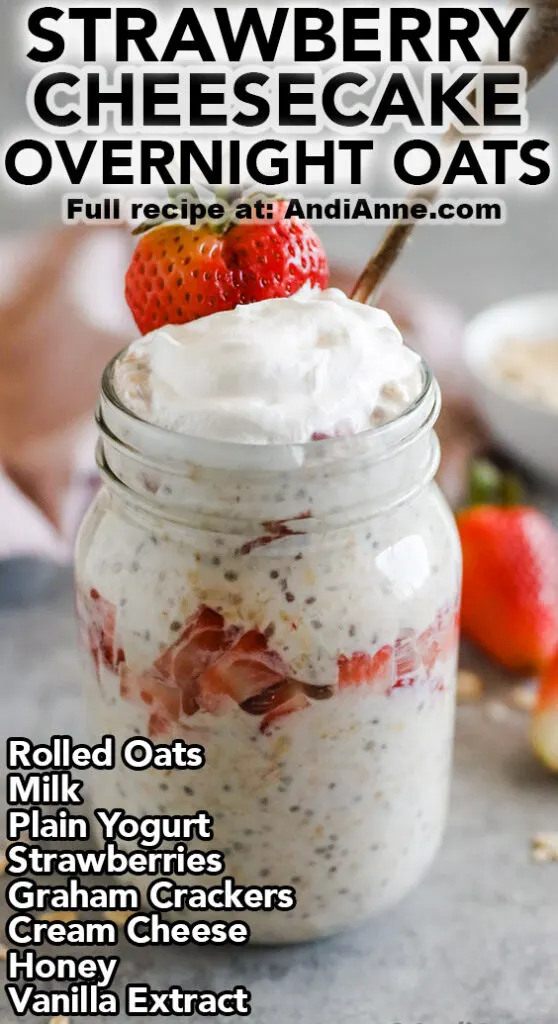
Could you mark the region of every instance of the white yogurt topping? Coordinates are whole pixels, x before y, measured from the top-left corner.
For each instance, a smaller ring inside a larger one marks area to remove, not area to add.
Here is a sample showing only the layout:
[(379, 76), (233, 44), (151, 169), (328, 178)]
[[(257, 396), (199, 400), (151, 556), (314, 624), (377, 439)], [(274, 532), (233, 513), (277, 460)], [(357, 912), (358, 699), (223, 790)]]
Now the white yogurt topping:
[(292, 443), (309, 441), (313, 435), (355, 434), (395, 418), (419, 396), (422, 385), (419, 357), (403, 344), (403, 339), (387, 312), (352, 301), (336, 288), (320, 292), (307, 288), (288, 298), (267, 300), (206, 317), (191, 323), (159, 329), (133, 343), (116, 368), (115, 385), (124, 404), (143, 419), (186, 435), (243, 443)]

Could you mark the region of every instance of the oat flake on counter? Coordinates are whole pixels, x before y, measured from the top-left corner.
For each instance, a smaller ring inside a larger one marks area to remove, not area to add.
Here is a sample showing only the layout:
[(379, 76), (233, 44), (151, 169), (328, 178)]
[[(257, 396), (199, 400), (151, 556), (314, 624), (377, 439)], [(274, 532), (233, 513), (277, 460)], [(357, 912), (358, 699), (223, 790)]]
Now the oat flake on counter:
[(477, 701), (482, 697), (483, 689), (483, 684), (481, 678), (474, 672), (463, 670), (458, 671), (457, 688), (457, 699), (458, 703), (467, 703)]
[(533, 860), (541, 863), (554, 861), (558, 862), (558, 832), (539, 832), (532, 838), (532, 854)]

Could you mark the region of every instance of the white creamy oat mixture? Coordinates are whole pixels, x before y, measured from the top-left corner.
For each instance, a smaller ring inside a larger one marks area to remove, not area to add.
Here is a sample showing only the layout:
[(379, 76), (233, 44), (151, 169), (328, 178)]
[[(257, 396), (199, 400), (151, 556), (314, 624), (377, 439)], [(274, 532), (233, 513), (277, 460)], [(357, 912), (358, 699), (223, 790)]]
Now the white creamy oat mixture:
[[(435, 487), (425, 487), (397, 504), (393, 494), (409, 492), (418, 453), (410, 447), (396, 470), (390, 460), (353, 477), (286, 471), (268, 473), (264, 515), (250, 538), (219, 529), (196, 508), (196, 529), (161, 515), (137, 514), (104, 490), (82, 527), (77, 560), (78, 601), (84, 634), (97, 668), (88, 689), (89, 715), (93, 733), (114, 732), (120, 741), (136, 732), (162, 742), (179, 735), (206, 748), (206, 767), (196, 772), (97, 773), (94, 803), (139, 814), (186, 814), (202, 808), (215, 816), (215, 847), (226, 852), (227, 872), (241, 884), (295, 885), (298, 905), (294, 911), (247, 915), (255, 941), (296, 941), (323, 936), (357, 923), (402, 898), (430, 864), (443, 833), (450, 771), (456, 662), (455, 618), (460, 580), (459, 549), (452, 517)], [(133, 344), (116, 369), (115, 385), (124, 404), (145, 421), (198, 436), (263, 444), (364, 431), (400, 414), (421, 395), (422, 379), (418, 358), (404, 346), (389, 317), (330, 291), (261, 303), (149, 336)], [(254, 509), (254, 477), (202, 469), (204, 495), (231, 505), (230, 519)], [(146, 490), (182, 505), (198, 482), (198, 471), (178, 477), (148, 468)], [(341, 511), (333, 523), (288, 520), (293, 533), (281, 532), (284, 513), (317, 516), (333, 489)], [(276, 714), (259, 707), (261, 671), (267, 680), (265, 694), (285, 691)], [(389, 512), (369, 511), (382, 480)], [(353, 511), (360, 489), (367, 511)], [(198, 675), (200, 646), (209, 664)], [(141, 462), (130, 479), (141, 485)], [(352, 516), (342, 509), (350, 490)]]
[[(448, 689), (434, 693), (409, 689), (392, 700), (359, 687), (342, 692), (334, 701), (317, 703), (283, 720), (269, 736), (262, 735), (253, 719), (236, 709), (210, 723), (202, 721), (184, 734), (188, 742), (205, 744), (207, 763), (201, 771), (167, 773), (153, 769), (138, 774), (120, 767), (116, 773), (98, 773), (96, 800), (103, 806), (123, 806), (134, 815), (149, 813), (184, 814), (207, 808), (214, 817), (214, 842), (189, 844), (191, 849), (216, 849), (225, 853), (227, 872), (241, 885), (291, 885), (297, 890), (297, 907), (287, 913), (235, 913), (249, 924), (253, 940), (261, 943), (293, 942), (318, 938), (361, 923), (400, 900), (426, 871), (438, 849), (445, 822), (450, 771), (455, 669), (452, 658), (441, 671)], [(142, 709), (122, 706), (114, 680), (105, 673), (106, 701), (90, 708), (96, 732), (115, 731), (119, 743), (136, 730), (144, 735), (146, 722)], [(178, 885), (219, 884), (216, 876), (180, 876)], [(150, 881), (130, 877), (127, 881), (145, 891)], [(190, 918), (222, 919), (224, 914), (205, 912)]]

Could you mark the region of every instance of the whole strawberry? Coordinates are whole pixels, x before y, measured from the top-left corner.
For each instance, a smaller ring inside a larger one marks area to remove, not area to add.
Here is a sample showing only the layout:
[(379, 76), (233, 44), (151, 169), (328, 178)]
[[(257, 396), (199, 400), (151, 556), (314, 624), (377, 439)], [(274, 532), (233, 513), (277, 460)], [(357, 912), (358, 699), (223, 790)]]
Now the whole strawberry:
[(233, 224), (227, 229), (206, 224), (195, 228), (175, 223), (155, 227), (140, 237), (126, 275), (126, 299), (140, 332), (144, 334), (166, 324), (183, 324), (212, 313), (233, 309), (238, 305), (292, 295), (308, 282), (313, 286), (326, 288), (328, 280), (328, 265), (322, 243), (308, 223), (297, 218), (283, 219), (287, 203), (277, 201), (274, 205), (274, 219), (267, 221), (254, 220)]
[(554, 657), (541, 677), (531, 724), (531, 737), (534, 750), (539, 759), (551, 770), (558, 772), (558, 648)]
[(558, 644), (558, 534), (548, 519), (536, 509), (525, 506), (500, 507), (493, 505), (480, 505), (458, 512), (457, 520), (463, 553), (462, 629), (465, 635), (508, 669), (519, 672), (536, 672), (547, 664)]

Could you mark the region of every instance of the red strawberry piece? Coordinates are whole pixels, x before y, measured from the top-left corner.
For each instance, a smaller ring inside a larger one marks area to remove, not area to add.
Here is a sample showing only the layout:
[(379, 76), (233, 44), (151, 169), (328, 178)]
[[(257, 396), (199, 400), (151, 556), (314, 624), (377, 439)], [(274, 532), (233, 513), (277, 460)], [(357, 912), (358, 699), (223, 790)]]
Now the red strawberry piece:
[(364, 652), (354, 652), (351, 656), (340, 655), (338, 659), (338, 684), (340, 688), (373, 684), (382, 688), (390, 685), (392, 681), (393, 661), (393, 648), (389, 645), (385, 645), (372, 656)]
[(77, 603), (78, 614), (82, 628), (82, 636), (87, 642), (98, 675), (100, 665), (115, 672), (124, 660), (124, 653), (122, 648), (115, 648), (116, 614), (116, 606), (101, 596), (98, 590), (93, 588), (86, 594), (82, 594)]
[(177, 720), (166, 714), (160, 710), (156, 710), (149, 715), (147, 733), (148, 737), (153, 740), (168, 740), (176, 733)]
[(442, 652), (441, 641), (439, 630), (436, 624), (432, 624), (418, 637), (417, 644), (422, 662), (427, 672), (431, 672)]
[(330, 439), (350, 436), (353, 432), (352, 425), (348, 424), (344, 427), (338, 426), (333, 433), (327, 433), (319, 431), (315, 431), (311, 436), (312, 441), (330, 440)]
[(411, 629), (404, 629), (396, 640), (394, 647), (395, 667), (396, 679), (392, 688), (408, 687), (415, 684), (420, 667), (420, 660), (415, 632)]
[(417, 649), (424, 668), (427, 672), (431, 672), (439, 658), (445, 658), (455, 652), (459, 637), (459, 610), (456, 611), (452, 608), (439, 612), (434, 621), (417, 639)]
[(199, 681), (199, 706), (208, 711), (217, 711), (223, 703), (223, 698), (230, 698), (240, 704), (287, 678), (288, 670), (280, 655), (268, 647), (268, 641), (262, 632), (254, 629), (247, 632), (236, 641), (229, 650), (203, 673)]
[(126, 299), (142, 335), (166, 324), (183, 324), (210, 314), (261, 300), (292, 295), (306, 283), (322, 288), (327, 287), (328, 269), (326, 256), (321, 242), (309, 224), (297, 218), (285, 220), (286, 203), (275, 203), (275, 219), (263, 221), (247, 221), (223, 226), (201, 225), (195, 228), (176, 222), (155, 227), (140, 237), (126, 275)]
[(176, 641), (159, 656), (154, 665), (156, 672), (177, 686), (182, 694), (182, 707), (185, 714), (190, 715), (194, 714), (198, 707), (197, 699), (198, 683), (203, 672), (229, 649), (241, 632), (240, 627), (226, 626), (223, 616), (209, 607), (202, 605), (188, 620)]
[(304, 534), (304, 530), (293, 529), (290, 524), (302, 520), (308, 519), (312, 517), (312, 513), (308, 510), (290, 519), (270, 521), (263, 521), (262, 526), (266, 531), (266, 533), (252, 540), (247, 542), (239, 549), (239, 553), (243, 555), (251, 553), (255, 549), (259, 547), (265, 546), (279, 539), (291, 536), (295, 536)]
[(407, 676), (417, 671), (420, 664), (415, 632), (411, 629), (406, 629), (401, 632), (396, 641), (394, 647), (395, 663), (397, 676)]
[(174, 721), (178, 721), (181, 708), (181, 695), (178, 689), (152, 672), (138, 673), (123, 664), (120, 669), (120, 694), (123, 699), (143, 703), (153, 712), (157, 711), (164, 714)]
[(295, 679), (285, 679), (243, 702), (241, 706), (243, 710), (252, 715), (263, 716), (259, 729), (263, 732), (268, 732), (271, 725), (278, 719), (310, 705), (311, 699), (322, 700), (331, 698), (334, 694), (334, 687), (325, 685), (319, 686), (305, 683)]
[(301, 690), (297, 690), (286, 700), (267, 712), (260, 723), (260, 731), (265, 734), (269, 733), (274, 725), (280, 719), (308, 707), (311, 703)]
[(258, 693), (244, 701), (241, 705), (242, 709), (249, 714), (260, 716), (278, 708), (292, 698), (295, 694), (303, 692), (303, 684), (295, 679), (284, 679), (279, 682)]

